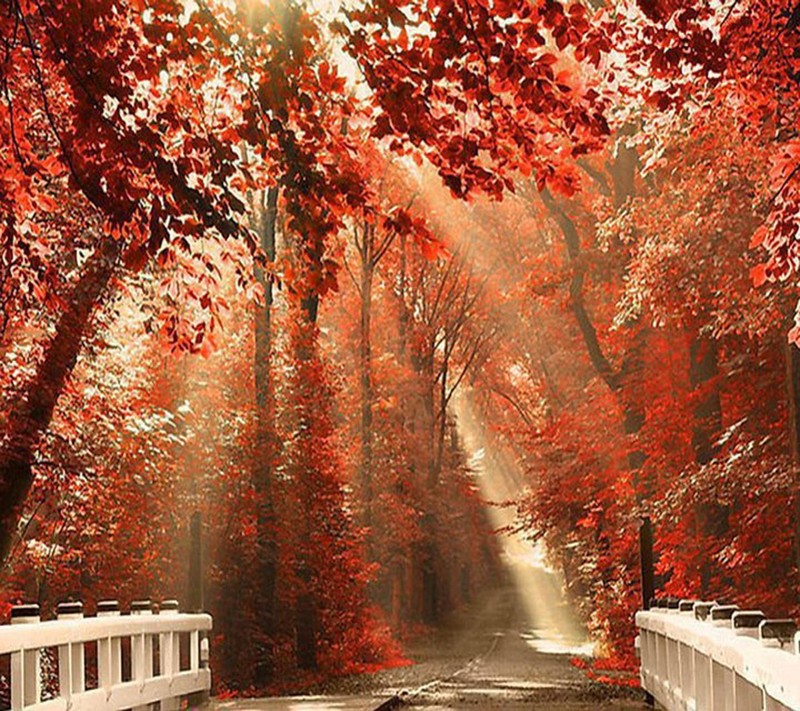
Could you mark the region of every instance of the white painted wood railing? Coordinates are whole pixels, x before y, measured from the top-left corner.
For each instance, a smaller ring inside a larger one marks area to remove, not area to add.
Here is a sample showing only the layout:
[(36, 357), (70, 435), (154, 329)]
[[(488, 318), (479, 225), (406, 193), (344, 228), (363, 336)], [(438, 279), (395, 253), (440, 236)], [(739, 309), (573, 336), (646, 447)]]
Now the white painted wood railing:
[(713, 711), (773, 711), (800, 710), (800, 635), (793, 620), (766, 620), (761, 611), (743, 611), (734, 606), (706, 602), (669, 600), (659, 602), (659, 606), (635, 614), (639, 635), (636, 640), (641, 662), (640, 676), (643, 688), (653, 696), (656, 702), (668, 710)]
[[(210, 615), (179, 613), (177, 601), (164, 601), (158, 614), (153, 614), (149, 601), (132, 602), (130, 615), (121, 615), (115, 601), (99, 602), (97, 617), (84, 617), (81, 603), (66, 603), (59, 606), (58, 620), (41, 622), (37, 605), (23, 605), (12, 609), (12, 624), (0, 627), (0, 655), (10, 655), (10, 691), (12, 711), (64, 711), (142, 709), (158, 704), (162, 710), (178, 710), (182, 698), (192, 695), (207, 695), (211, 685), (207, 633), (213, 627)], [(43, 658), (48, 654), (57, 659), (58, 683), (48, 683), (51, 698), (43, 700)], [(86, 646), (96, 650), (97, 688), (86, 688)]]

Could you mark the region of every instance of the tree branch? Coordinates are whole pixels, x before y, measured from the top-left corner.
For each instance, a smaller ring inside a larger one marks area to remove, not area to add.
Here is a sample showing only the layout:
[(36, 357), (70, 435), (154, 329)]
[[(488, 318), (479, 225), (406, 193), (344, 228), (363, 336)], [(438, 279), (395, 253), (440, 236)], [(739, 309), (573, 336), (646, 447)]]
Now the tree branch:
[(544, 204), (555, 220), (561, 230), (573, 270), (570, 286), (570, 307), (576, 319), (593, 367), (612, 391), (617, 392), (621, 386), (620, 376), (602, 350), (595, 328), (585, 305), (583, 292), (585, 268), (579, 261), (581, 251), (579, 234), (573, 221), (545, 188), (540, 194)]

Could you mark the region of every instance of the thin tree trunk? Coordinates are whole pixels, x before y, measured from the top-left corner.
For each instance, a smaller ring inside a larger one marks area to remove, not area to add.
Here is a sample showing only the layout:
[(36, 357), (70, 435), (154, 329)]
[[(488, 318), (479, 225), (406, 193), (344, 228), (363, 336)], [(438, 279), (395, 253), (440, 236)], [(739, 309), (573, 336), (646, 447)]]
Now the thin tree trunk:
[[(786, 342), (786, 386), (788, 406), (788, 418), (790, 442), (790, 450), (793, 473), (792, 508), (793, 520), (793, 550), (794, 558), (793, 563), (796, 569), (796, 575), (800, 575), (800, 350), (794, 343)], [(800, 586), (797, 599), (800, 604)]]
[(435, 466), (435, 432), (436, 424), (435, 420), (434, 367), (434, 360), (435, 356), (432, 342), (426, 345), (426, 352), (421, 355), (419, 373), (422, 379), (422, 408), (424, 435), (424, 469), (428, 474), (428, 485), (432, 488), (436, 483), (438, 479)]
[(368, 527), (372, 527), (373, 481), (373, 410), (374, 395), (373, 390), (371, 328), (372, 291), (374, 272), (374, 264), (372, 252), (373, 237), (369, 234), (372, 228), (365, 224), (363, 250), (361, 266), (360, 374), (361, 394), (361, 459), (360, 466), (362, 497), (364, 509), (364, 524)]
[[(256, 268), (256, 276), (264, 291), (264, 306), (255, 313), (255, 362), (254, 366), (256, 409), (256, 448), (253, 466), (253, 478), (259, 501), (257, 520), (257, 543), (259, 554), (258, 578), (260, 597), (259, 622), (263, 646), (255, 672), (256, 684), (263, 685), (270, 681), (273, 675), (274, 652), (271, 645), (276, 629), (276, 614), (275, 594), (278, 556), (273, 479), (273, 462), (275, 455), (275, 397), (272, 373), (272, 308), (274, 299), (272, 281), (261, 268)], [(276, 254), (276, 232), (278, 188), (274, 186), (268, 189), (259, 225), (261, 248), (270, 262), (274, 261)]]
[[(690, 366), (689, 370), (690, 384), (694, 390), (701, 389), (705, 390), (694, 409), (694, 421), (692, 429), (692, 439), (696, 464), (703, 465), (709, 463), (718, 451), (717, 442), (722, 430), (722, 409), (720, 395), (717, 344), (715, 339), (698, 334), (690, 342)], [(706, 536), (723, 536), (728, 528), (728, 509), (714, 501), (707, 501), (697, 505), (696, 515), (698, 532)], [(705, 556), (700, 566), (700, 592), (704, 597), (714, 593), (711, 585), (715, 569), (709, 556)]]
[[(317, 605), (312, 588), (315, 570), (307, 552), (302, 546), (298, 553), (295, 566), (296, 574), (301, 583), (301, 590), (297, 598), (295, 608), (296, 657), (299, 669), (314, 670), (318, 668), (317, 645)], [(294, 353), (300, 373), (313, 366), (316, 350), (316, 328), (319, 306), (319, 296), (308, 287), (308, 291), (300, 302), (300, 319), (295, 336)], [(301, 506), (299, 540), (304, 543), (310, 541), (313, 527), (313, 500), (316, 493), (313, 489), (311, 478), (315, 465), (312, 461), (300, 461), (297, 469), (299, 480)], [(301, 406), (299, 415), (298, 430), (302, 440), (314, 436), (312, 410), (315, 406), (310, 392), (301, 392)], [(300, 444), (301, 452), (308, 453), (313, 445), (307, 442)]]
[[(414, 585), (414, 574), (413, 570), (414, 552), (412, 545), (412, 550), (394, 568), (393, 597), (393, 615), (395, 629), (399, 629), (401, 620), (405, 618), (413, 618), (415, 609), (414, 601), (416, 597)], [(399, 235), (400, 245), (400, 271), (397, 297), (399, 308), (398, 341), (397, 347), (398, 363), (407, 366), (409, 311), (406, 301), (407, 259), (406, 246), (406, 235), (404, 231)], [(408, 420), (408, 400), (404, 400), (400, 408), (400, 412), (402, 431), (406, 432)], [(412, 459), (410, 464), (413, 469), (414, 464)]]
[[(295, 627), (297, 646), (297, 664), (302, 669), (313, 670), (317, 668), (317, 612), (312, 587), (314, 575), (311, 562), (306, 554), (301, 550), (297, 562), (297, 575), (302, 584), (302, 589), (297, 599), (295, 613)], [(309, 365), (314, 356), (314, 333), (318, 311), (318, 296), (309, 294), (302, 302), (303, 321), (300, 325), (299, 343), (295, 355), (302, 365)], [(310, 483), (307, 479), (301, 483), (301, 497), (302, 503), (300, 541), (304, 542), (309, 540), (312, 532), (312, 513), (314, 493), (311, 489)], [(304, 398), (299, 427), (304, 437), (313, 436), (311, 416), (307, 409), (313, 406), (308, 398)], [(300, 463), (300, 477), (308, 477), (312, 465), (308, 463)]]
[(708, 388), (707, 392), (696, 405), (694, 411), (695, 419), (692, 438), (696, 462), (701, 465), (709, 462), (715, 455), (718, 449), (717, 441), (722, 431), (722, 410), (719, 384), (715, 381), (719, 378), (717, 344), (714, 339), (698, 335), (690, 343), (690, 383), (693, 389)]
[(434, 427), (438, 420), (439, 428), (437, 434), (437, 439), (434, 462), (433, 463), (433, 478), (432, 485), (437, 486), (442, 475), (444, 443), (446, 431), (447, 409), (447, 394), (449, 362), (449, 352), (447, 335), (442, 346), (445, 357), (442, 365), (440, 387), (440, 401), (437, 415), (434, 419)]
[(399, 321), (399, 346), (398, 351), (399, 361), (405, 365), (406, 359), (408, 340), (409, 310), (406, 303), (407, 256), (406, 251), (406, 240), (405, 231), (400, 234), (400, 274), (399, 293), (398, 295), (400, 308)]
[[(434, 402), (434, 362), (435, 356), (432, 338), (425, 346), (425, 350), (420, 360), (420, 372), (423, 390), (422, 404), (424, 447), (424, 470), (428, 478), (427, 483), (431, 501), (435, 501), (435, 493), (438, 482), (435, 457), (435, 434), (436, 422)], [(433, 512), (429, 510), (422, 519), (423, 539), (420, 558), (422, 619), (429, 624), (435, 624), (438, 620), (438, 583), (436, 571), (436, 518)]]

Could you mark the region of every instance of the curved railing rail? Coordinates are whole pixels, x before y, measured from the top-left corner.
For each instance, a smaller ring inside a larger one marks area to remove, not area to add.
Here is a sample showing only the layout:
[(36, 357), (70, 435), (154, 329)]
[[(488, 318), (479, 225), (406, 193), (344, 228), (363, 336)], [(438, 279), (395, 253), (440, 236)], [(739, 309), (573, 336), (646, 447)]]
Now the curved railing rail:
[[(116, 601), (99, 602), (97, 617), (84, 617), (81, 603), (66, 603), (59, 606), (57, 620), (41, 622), (37, 604), (13, 607), (11, 624), (0, 628), (0, 657), (10, 655), (9, 675), (11, 711), (97, 711), (125, 709), (143, 709), (157, 702), (164, 711), (178, 709), (182, 698), (194, 696), (207, 696), (211, 686), (207, 633), (212, 627), (211, 615), (179, 613), (177, 601), (164, 601), (157, 615), (148, 601), (133, 602), (129, 615), (121, 615)], [(92, 677), (96, 677), (96, 688), (87, 688), (87, 648), (92, 652)], [(48, 690), (43, 697), (43, 679)]]
[(641, 663), (641, 684), (666, 710), (715, 711), (771, 711), (800, 710), (800, 635), (793, 620), (766, 620), (762, 612), (709, 602), (670, 599), (656, 601), (650, 610), (637, 612), (636, 621), (639, 632), (637, 642)]

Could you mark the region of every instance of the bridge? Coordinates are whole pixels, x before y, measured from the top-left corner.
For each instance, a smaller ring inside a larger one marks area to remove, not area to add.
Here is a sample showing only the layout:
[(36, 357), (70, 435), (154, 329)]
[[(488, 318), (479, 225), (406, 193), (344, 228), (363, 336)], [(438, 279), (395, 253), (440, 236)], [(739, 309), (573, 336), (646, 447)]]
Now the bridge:
[(637, 642), (641, 663), (641, 684), (657, 703), (669, 711), (786, 711), (800, 709), (800, 635), (793, 620), (769, 620), (760, 610), (741, 610), (736, 606), (707, 601), (667, 599), (652, 599), (649, 609), (636, 613)]
[[(167, 599), (158, 605), (146, 600), (132, 602), (126, 615), (115, 600), (99, 602), (95, 616), (85, 616), (82, 603), (69, 601), (58, 606), (56, 619), (42, 622), (38, 605), (20, 605), (12, 608), (11, 625), (0, 626), (0, 674), (9, 680), (8, 698), (12, 711), (144, 710), (156, 705), (164, 711), (176, 711), (186, 699), (192, 708), (208, 700), (211, 689), (208, 634), (213, 625), (209, 614), (179, 612), (177, 601)], [(667, 711), (788, 711), (800, 708), (800, 634), (793, 620), (770, 620), (760, 611), (709, 601), (653, 598), (648, 609), (636, 613), (641, 686)], [(442, 702), (455, 681), (466, 689), (462, 670), (444, 681), (437, 681), (436, 702)], [(485, 674), (470, 694), (488, 694)], [(534, 666), (553, 664), (540, 655), (526, 658)], [(474, 669), (477, 662), (487, 665), (484, 651), (465, 668)], [(516, 634), (500, 644), (514, 650)], [(521, 658), (516, 649), (513, 655), (516, 664)], [(422, 687), (429, 696), (431, 683)], [(496, 636), (490, 652), (498, 648)], [(341, 708), (350, 708), (346, 698)], [(564, 675), (559, 667), (553, 674)]]
[(129, 614), (122, 615), (117, 601), (98, 602), (96, 616), (85, 618), (82, 603), (61, 603), (55, 620), (41, 622), (39, 605), (20, 605), (11, 609), (11, 624), (0, 627), (0, 659), (9, 659), (10, 706), (13, 711), (108, 711), (123, 709), (146, 709), (157, 703), (163, 711), (176, 711), (184, 698), (193, 705), (209, 695), (212, 677), (208, 666), (208, 632), (213, 625), (210, 615), (181, 613), (175, 600), (167, 600), (156, 606), (145, 600), (131, 603)]

